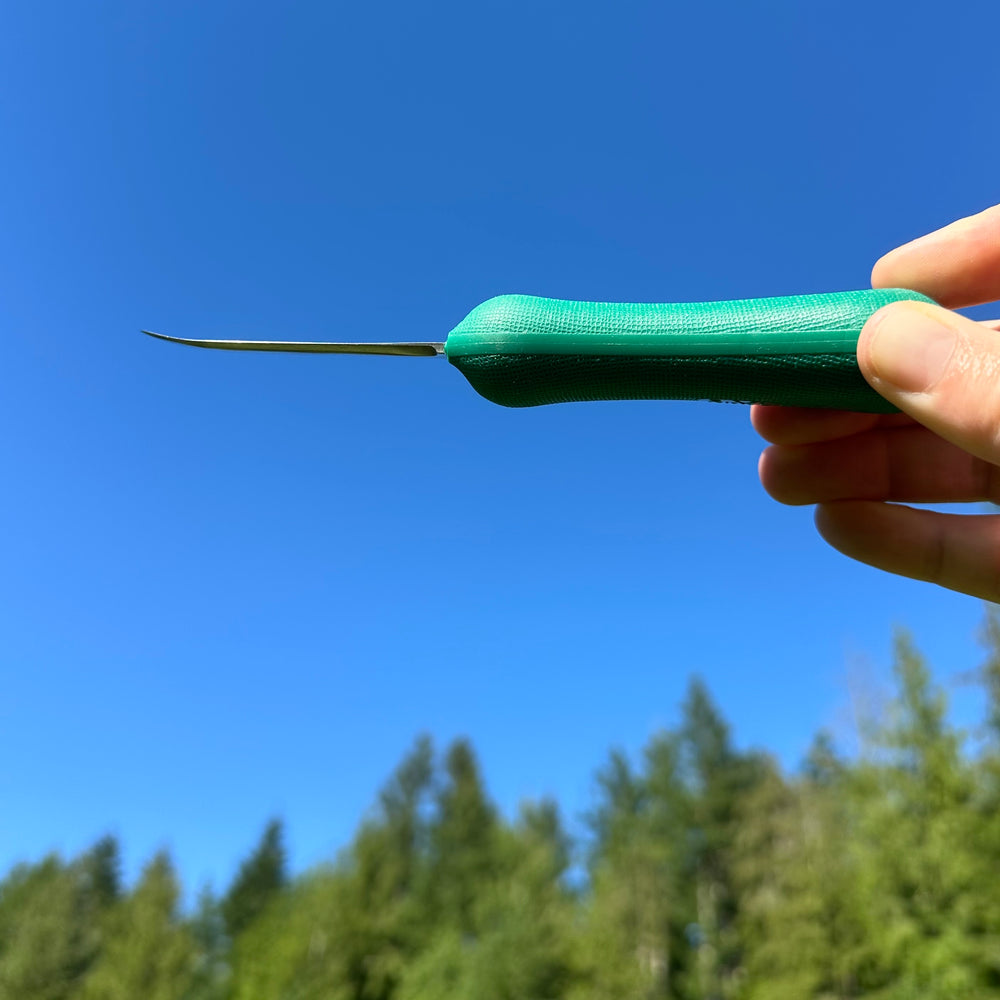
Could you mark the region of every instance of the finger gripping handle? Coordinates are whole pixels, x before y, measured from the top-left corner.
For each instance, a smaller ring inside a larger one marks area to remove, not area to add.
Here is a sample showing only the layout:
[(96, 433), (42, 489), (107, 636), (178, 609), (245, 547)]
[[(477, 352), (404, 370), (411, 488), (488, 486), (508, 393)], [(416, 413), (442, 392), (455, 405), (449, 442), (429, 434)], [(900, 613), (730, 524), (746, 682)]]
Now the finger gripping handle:
[(482, 396), (506, 406), (529, 406), (560, 402), (617, 399), (698, 399), (885, 412), (895, 409), (868, 385), (856, 364), (857, 339), (866, 320), (883, 305), (904, 299), (930, 301), (918, 293), (897, 288), (708, 303), (646, 304), (573, 302), (514, 295), (496, 297), (479, 306), (448, 336), (446, 355)]

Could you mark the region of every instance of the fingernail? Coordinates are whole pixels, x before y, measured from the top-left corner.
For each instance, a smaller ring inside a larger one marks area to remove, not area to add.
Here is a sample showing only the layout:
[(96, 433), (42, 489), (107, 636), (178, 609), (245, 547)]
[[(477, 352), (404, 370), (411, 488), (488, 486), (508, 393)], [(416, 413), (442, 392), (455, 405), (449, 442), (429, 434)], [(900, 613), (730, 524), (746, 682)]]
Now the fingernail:
[(874, 329), (869, 336), (868, 354), (869, 364), (876, 377), (902, 391), (915, 393), (926, 392), (933, 388), (942, 377), (954, 352), (957, 340), (956, 332), (918, 304), (909, 303), (881, 310), (874, 318)]

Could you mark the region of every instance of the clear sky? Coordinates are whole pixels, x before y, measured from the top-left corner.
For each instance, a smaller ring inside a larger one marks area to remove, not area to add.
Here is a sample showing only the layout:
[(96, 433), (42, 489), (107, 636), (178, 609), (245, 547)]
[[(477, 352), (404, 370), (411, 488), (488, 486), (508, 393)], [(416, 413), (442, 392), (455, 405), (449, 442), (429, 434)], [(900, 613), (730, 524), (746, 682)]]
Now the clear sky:
[[(53, 848), (75, 853), (108, 829), (123, 838), (129, 874), (159, 846), (171, 847), (187, 884), (224, 883), (271, 813), (286, 817), (295, 868), (327, 858), (346, 841), (379, 785), (419, 732), (473, 738), (491, 790), (506, 811), (527, 795), (555, 794), (572, 819), (590, 805), (593, 773), (613, 744), (635, 751), (658, 726), (673, 724), (690, 674), (704, 675), (742, 746), (765, 746), (793, 767), (820, 726), (848, 733), (851, 678), (876, 687), (886, 673), (893, 624), (908, 624), (944, 681), (976, 664), (979, 602), (848, 563), (814, 536), (811, 510), (775, 506), (756, 483), (757, 441), (744, 407), (691, 403), (594, 403), (509, 411), (486, 402), (443, 360), (204, 353), (142, 338), (139, 327), (195, 337), (440, 340), (479, 301), (505, 291), (594, 300), (685, 301), (866, 287), (872, 261), (894, 245), (1000, 200), (996, 3), (846, 0), (681, 3), (524, 0), (413, 3), (52, 2), (0, 6), (0, 460), (6, 478), (0, 496), (0, 869)], [(974, 695), (957, 689), (957, 712), (973, 718)]]

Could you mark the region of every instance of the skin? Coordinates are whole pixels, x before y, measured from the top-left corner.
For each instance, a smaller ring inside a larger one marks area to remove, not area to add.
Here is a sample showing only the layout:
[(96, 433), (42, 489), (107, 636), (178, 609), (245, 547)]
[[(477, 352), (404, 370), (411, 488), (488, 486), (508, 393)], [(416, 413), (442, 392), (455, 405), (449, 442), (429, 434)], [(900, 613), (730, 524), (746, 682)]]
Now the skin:
[(758, 463), (761, 482), (771, 496), (786, 504), (816, 504), (816, 525), (824, 540), (846, 555), (892, 573), (930, 582), (994, 602), (1000, 602), (1000, 515), (957, 515), (914, 509), (906, 503), (1000, 501), (1000, 320), (980, 324), (949, 310), (1000, 300), (1000, 205), (901, 246), (877, 261), (872, 274), (872, 287), (901, 287), (923, 292), (940, 304), (896, 303), (877, 312), (863, 328), (858, 345), (858, 363), (868, 383), (903, 412), (889, 416), (754, 405), (750, 416), (757, 432), (770, 443)]

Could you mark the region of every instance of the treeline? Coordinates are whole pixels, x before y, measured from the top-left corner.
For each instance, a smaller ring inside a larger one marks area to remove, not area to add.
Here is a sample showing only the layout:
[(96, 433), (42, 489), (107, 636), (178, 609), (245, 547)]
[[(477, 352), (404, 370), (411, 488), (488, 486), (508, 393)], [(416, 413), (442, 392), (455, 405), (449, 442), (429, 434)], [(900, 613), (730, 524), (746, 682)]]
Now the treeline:
[[(131, 889), (121, 885), (117, 843), (107, 838), (71, 862), (54, 857), (14, 868), (0, 885), (0, 1000), (691, 1000), (796, 1000), (864, 997), (882, 1000), (1000, 999), (1000, 619), (990, 611), (986, 620), (987, 660), (977, 674), (986, 694), (987, 714), (974, 743), (947, 722), (945, 697), (905, 633), (896, 637), (894, 698), (884, 715), (865, 724), (863, 752), (847, 760), (824, 735), (817, 738), (799, 774), (787, 775), (763, 752), (740, 752), (703, 684), (691, 683), (678, 729), (654, 736), (637, 764), (615, 751), (600, 770), (585, 844), (572, 844), (555, 802), (527, 803), (514, 821), (500, 815), (487, 795), (470, 744), (454, 742), (439, 759), (428, 740), (420, 740), (389, 780), (349, 847), (330, 865), (289, 877), (279, 821), (271, 823), (222, 896), (204, 895), (193, 913), (180, 912), (178, 879), (167, 855), (154, 857)], [(773, 711), (784, 711), (776, 690)]]

